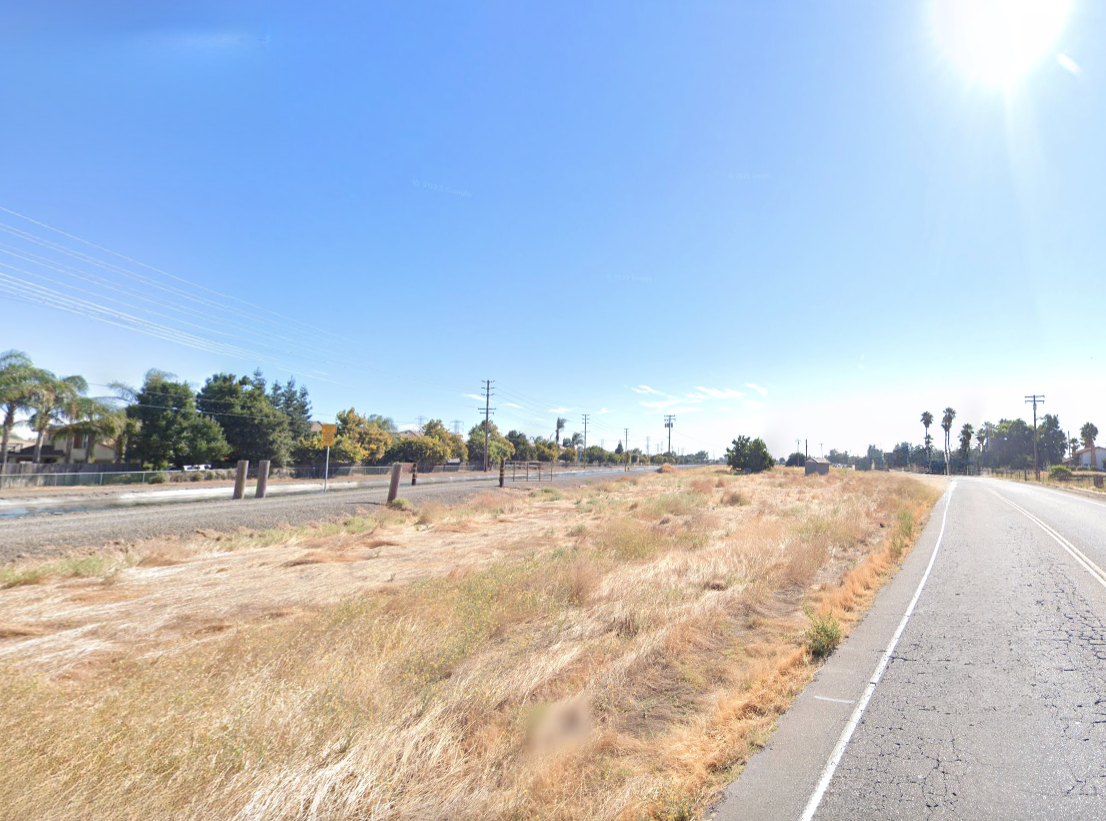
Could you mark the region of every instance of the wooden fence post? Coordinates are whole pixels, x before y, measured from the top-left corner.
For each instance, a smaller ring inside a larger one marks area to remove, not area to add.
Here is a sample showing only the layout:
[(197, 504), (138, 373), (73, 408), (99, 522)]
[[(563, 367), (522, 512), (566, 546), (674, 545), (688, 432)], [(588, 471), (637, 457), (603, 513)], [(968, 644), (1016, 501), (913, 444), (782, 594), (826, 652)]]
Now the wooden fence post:
[(265, 498), (267, 491), (267, 483), (270, 467), (270, 460), (260, 460), (259, 465), (255, 494), (255, 498)]
[(238, 500), (244, 498), (245, 487), (246, 483), (249, 460), (241, 460), (237, 462), (237, 469), (232, 498)]
[(393, 502), (397, 497), (401, 471), (403, 466), (399, 463), (393, 463), (387, 500), (388, 503)]
[(503, 459), (501, 459), (499, 478), (499, 487), (502, 488), (504, 487), (505, 477), (505, 463)]

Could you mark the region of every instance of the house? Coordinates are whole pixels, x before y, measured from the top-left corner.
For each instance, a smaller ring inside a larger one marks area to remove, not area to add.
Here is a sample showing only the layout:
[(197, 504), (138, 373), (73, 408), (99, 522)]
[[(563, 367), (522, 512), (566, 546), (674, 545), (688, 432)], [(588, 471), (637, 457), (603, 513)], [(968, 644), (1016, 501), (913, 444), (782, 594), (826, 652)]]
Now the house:
[[(89, 436), (85, 435), (74, 436), (70, 444), (70, 437), (59, 433), (44, 443), (39, 460), (41, 464), (88, 463)], [(29, 463), (34, 461), (35, 440), (21, 440), (13, 437), (9, 444), (8, 463)], [(97, 442), (94, 451), (94, 462), (113, 462), (116, 456), (114, 446), (110, 443)]]
[(1093, 467), (1099, 469), (1106, 469), (1106, 447), (1100, 446), (1095, 446), (1091, 448), (1084, 448), (1074, 451), (1070, 460), (1065, 460), (1074, 467)]
[(830, 464), (827, 459), (814, 457), (810, 457), (806, 460), (805, 471), (805, 475), (817, 474), (824, 475), (828, 475)]

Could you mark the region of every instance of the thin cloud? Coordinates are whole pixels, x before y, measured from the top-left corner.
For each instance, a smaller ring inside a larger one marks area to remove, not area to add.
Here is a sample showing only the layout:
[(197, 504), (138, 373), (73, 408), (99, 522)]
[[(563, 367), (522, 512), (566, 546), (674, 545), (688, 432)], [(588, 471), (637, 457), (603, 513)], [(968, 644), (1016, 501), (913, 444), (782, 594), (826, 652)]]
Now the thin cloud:
[(757, 392), (762, 396), (766, 396), (768, 393), (768, 389), (753, 383), (746, 383), (745, 386)]
[(601, 414), (605, 414), (610, 413), (615, 411), (611, 410), (613, 409), (601, 408), (599, 412)]
[(660, 411), (678, 404), (685, 400), (675, 399), (664, 399), (666, 400), (648, 401), (641, 401), (640, 405), (655, 411)]
[(552, 408), (548, 409), (548, 412), (557, 414), (562, 413), (568, 412), (570, 409), (566, 407), (559, 407), (557, 408)]
[(485, 396), (480, 396), (473, 394), (463, 394), (464, 397), (480, 401), (485, 401)]
[(688, 398), (706, 398), (706, 397), (718, 399), (735, 398), (740, 398), (746, 395), (742, 392), (731, 388), (719, 389), (715, 389), (698, 386), (695, 389), (705, 395), (705, 397), (700, 397), (693, 395)]
[(514, 403), (509, 402), (505, 402), (503, 406), (517, 409), (521, 409), (522, 406)]
[(664, 395), (663, 393), (643, 384), (636, 387), (631, 387), (632, 390), (640, 394), (645, 394)]

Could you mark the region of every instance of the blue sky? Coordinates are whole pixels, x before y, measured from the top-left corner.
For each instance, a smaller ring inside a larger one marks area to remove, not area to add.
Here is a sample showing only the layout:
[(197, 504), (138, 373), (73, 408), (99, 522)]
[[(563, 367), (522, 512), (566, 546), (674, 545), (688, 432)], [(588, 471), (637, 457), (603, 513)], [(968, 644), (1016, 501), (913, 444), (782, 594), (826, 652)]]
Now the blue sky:
[[(934, 3), (852, 2), (527, 4), (195, 3), (9, 3), (0, 8), (1, 71), (0, 224), (24, 233), (2, 232), (0, 283), (0, 349), (24, 348), (42, 365), (103, 384), (157, 367), (198, 383), (215, 371), (252, 371), (308, 384), (320, 419), (350, 405), (410, 424), (419, 416), (475, 424), (481, 379), (496, 379), (499, 427), (549, 435), (557, 414), (611, 447), (629, 427), (631, 446), (664, 437), (663, 413), (677, 413), (673, 447), (720, 451), (739, 433), (761, 435), (782, 455), (799, 439), (850, 450), (921, 437), (920, 412), (954, 406), (971, 423), (1024, 414), (1022, 395), (1039, 391), (1067, 429), (1090, 419), (1106, 430), (1101, 344), (1106, 146), (1106, 7), (1082, 0), (1013, 81), (981, 76), (955, 47)], [(153, 336), (60, 309), (58, 293), (134, 316)]]

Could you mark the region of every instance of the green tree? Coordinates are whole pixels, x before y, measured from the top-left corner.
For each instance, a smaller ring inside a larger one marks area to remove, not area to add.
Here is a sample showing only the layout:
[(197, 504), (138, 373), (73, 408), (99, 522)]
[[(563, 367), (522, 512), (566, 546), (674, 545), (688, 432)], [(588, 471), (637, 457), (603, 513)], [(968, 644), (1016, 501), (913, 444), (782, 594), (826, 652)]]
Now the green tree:
[(463, 438), (459, 435), (448, 430), (440, 420), (431, 419), (424, 428), (424, 435), (440, 441), (447, 447), (448, 454), (445, 460), (454, 459), (462, 461), (468, 459), (468, 449)]
[(311, 417), (312, 408), (306, 386), (298, 386), (293, 376), (283, 385), (276, 381), (271, 385), (269, 397), (273, 406), (284, 414), (287, 420), (290, 441), (299, 442), (310, 435), (312, 422)]
[(11, 433), (20, 415), (31, 413), (31, 402), (34, 396), (36, 388), (44, 373), (35, 367), (29, 356), (21, 351), (10, 350), (0, 354), (0, 427), (0, 474), (6, 467)]
[(553, 440), (555, 443), (560, 441), (561, 437), (560, 436), (561, 431), (564, 430), (567, 423), (567, 419), (560, 417), (556, 417), (555, 430)]
[(974, 428), (971, 424), (966, 423), (962, 426), (959, 438), (959, 444), (958, 453), (965, 462), (965, 470), (967, 470), (966, 465), (970, 455)]
[[(513, 445), (499, 432), (495, 423), (490, 423), (487, 428), (488, 432), (488, 462), (489, 466), (512, 457), (514, 452)], [(467, 445), (470, 460), (482, 464), (484, 460), (485, 436), (485, 421), (482, 421), (470, 429)]]
[(554, 462), (561, 458), (561, 449), (556, 442), (537, 437), (533, 444), (535, 452), (535, 457), (538, 461), (547, 462)]
[(42, 449), (49, 433), (78, 414), (79, 400), (87, 389), (87, 384), (83, 377), (73, 376), (59, 378), (47, 371), (39, 370), (29, 403), (32, 413), (30, 424), (36, 435), (34, 458), (36, 464), (40, 463)]
[(230, 452), (221, 427), (211, 418), (202, 416), (196, 409), (194, 393), (187, 383), (174, 381), (173, 375), (152, 369), (146, 375), (142, 388), (135, 393), (135, 403), (127, 407), (125, 414), (139, 425), (128, 446), (128, 451), (137, 461), (156, 469), (222, 461)]
[(929, 430), (934, 420), (933, 413), (926, 411), (922, 413), (920, 420), (925, 429), (924, 444), (928, 455), (930, 453), (932, 440)]
[(345, 437), (348, 441), (347, 449), (349, 453), (360, 452), (360, 457), (356, 461), (368, 464), (380, 462), (393, 444), (394, 438), (393, 433), (383, 426), (392, 422), (378, 415), (362, 416), (352, 407), (347, 410), (340, 411), (336, 416), (338, 436)]
[(1033, 430), (1023, 419), (1010, 420), (1002, 419), (994, 428), (992, 434), (988, 439), (989, 461), (990, 466), (1023, 469), (1032, 466), (1033, 444)]
[(733, 442), (731, 448), (726, 451), (726, 459), (732, 471), (736, 473), (741, 473), (745, 472), (756, 473), (772, 469), (776, 462), (771, 456), (765, 443), (761, 438), (751, 439), (746, 436), (739, 436)]
[(804, 453), (796, 451), (790, 454), (785, 461), (785, 467), (797, 467), (804, 466), (807, 460)]
[(1061, 428), (1057, 415), (1046, 413), (1038, 429), (1038, 436), (1039, 456), (1043, 464), (1047, 466), (1058, 465), (1062, 463), (1067, 449), (1067, 438), (1065, 433)]
[(1096, 426), (1092, 422), (1087, 422), (1080, 428), (1080, 434), (1084, 447), (1091, 450), (1091, 464), (1097, 467), (1094, 453), (1095, 441), (1099, 432)]
[(254, 461), (269, 460), (276, 466), (282, 466), (289, 462), (293, 443), (288, 417), (276, 407), (266, 391), (266, 383), (259, 370), (250, 377), (224, 373), (216, 374), (207, 380), (196, 398), (197, 409), (206, 416), (212, 417), (219, 425), (230, 448), (229, 459)]
[(513, 458), (524, 461), (532, 461), (535, 457), (535, 449), (533, 445), (525, 434), (516, 430), (511, 430), (506, 436), (507, 440), (510, 441), (514, 449)]
[(950, 473), (950, 466), (951, 453), (950, 438), (952, 426), (957, 412), (952, 407), (946, 407), (943, 414), (941, 425), (944, 432), (944, 452), (946, 468), (946, 476)]

